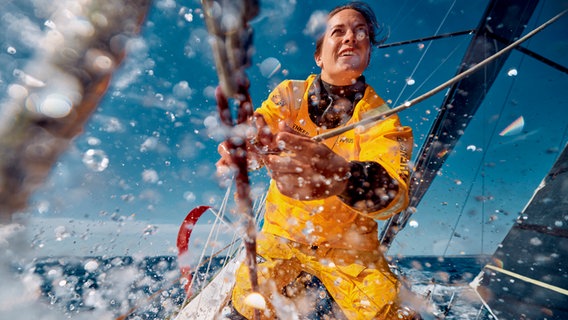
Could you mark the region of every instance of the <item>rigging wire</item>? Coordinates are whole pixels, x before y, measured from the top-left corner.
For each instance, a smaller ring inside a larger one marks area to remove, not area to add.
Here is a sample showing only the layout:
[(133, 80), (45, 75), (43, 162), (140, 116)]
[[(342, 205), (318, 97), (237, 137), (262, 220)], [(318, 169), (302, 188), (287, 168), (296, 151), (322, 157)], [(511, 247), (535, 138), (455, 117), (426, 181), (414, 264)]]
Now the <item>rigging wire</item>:
[[(469, 187), (455, 223), (451, 230), (451, 234), (443, 253), (442, 256), (445, 257), (455, 234), (459, 223), (464, 213), (467, 203), (471, 196), (472, 191), (476, 181), (481, 171), (481, 182), (482, 196), (481, 207), (482, 205), (481, 214), (481, 229), (482, 227), (481, 236), (481, 254), (483, 254), (484, 241), (485, 211), (486, 194), (485, 189), (485, 180), (486, 176), (482, 169), (485, 163), (487, 153), (497, 131), (497, 127), (498, 123), (496, 122), (494, 127), (489, 137), (489, 141), (486, 142), (484, 147), (482, 157), (476, 169), (473, 180)], [(516, 78), (512, 81), (500, 110), (498, 114), (502, 114), (508, 101), (516, 80)], [(523, 56), (519, 65), (521, 65), (524, 58)], [(486, 127), (485, 121), (483, 124), (484, 128)], [(483, 130), (484, 137), (486, 130)], [(485, 113), (486, 108), (484, 110)]]
[(410, 97), (415, 96), (419, 90), (421, 90), (424, 86), (432, 77), (438, 70), (442, 68), (442, 67), (456, 52), (465, 42), (465, 38), (456, 46), (454, 46), (453, 50), (449, 53), (433, 71), (427, 76), (415, 90), (411, 93)]
[(456, 32), (442, 34), (414, 39), (396, 42), (392, 43), (382, 44), (378, 46), (378, 49), (382, 49), (411, 44), (416, 43), (424, 42), (428, 41), (454, 37), (456, 36), (472, 34), (476, 32), (476, 29), (469, 29), (465, 30)]
[[(393, 25), (392, 29), (398, 29), (400, 24), (409, 16), (411, 15), (422, 1), (408, 0), (406, 0), (402, 5), (398, 6), (399, 8), (398, 12), (396, 14), (392, 19), (396, 24)], [(414, 3), (414, 7), (406, 9), (410, 6), (410, 3)], [(406, 13), (403, 16), (402, 13)]]
[[(472, 190), (477, 179), (481, 172), (481, 189), (482, 194), (481, 203), (481, 231), (480, 244), (481, 254), (484, 254), (485, 240), (486, 202), (487, 198), (486, 193), (486, 173), (481, 169), (485, 164), (487, 153), (496, 135), (498, 122), (497, 121), (489, 136), (489, 140), (485, 144), (482, 157), (475, 172), (474, 179), (470, 185), (465, 198), (462, 204), (460, 212), (452, 229), (451, 230), (451, 234), (444, 250), (443, 255), (445, 257), (458, 227), (460, 221), (463, 216), (466, 204), (469, 200), (471, 196)], [(502, 115), (507, 104), (510, 99), (511, 94), (517, 80), (516, 78), (513, 78), (507, 92), (498, 114)], [(543, 7), (542, 5), (538, 13), (537, 13), (534, 25), (536, 26), (542, 15)], [(523, 65), (526, 56), (523, 53), (518, 64), (519, 68)], [(484, 107), (483, 111), (484, 113), (488, 110)], [(483, 130), (484, 137), (487, 130)], [(486, 123), (484, 122), (483, 126), (486, 127)], [(568, 124), (565, 129), (568, 131)], [(530, 43), (531, 38), (526, 43)], [(484, 118), (487, 118), (486, 113)]]
[[(206, 251), (206, 248), (210, 245), (213, 234), (219, 228), (215, 228), (222, 220), (220, 217), (225, 210), (228, 200), (230, 193), (231, 188), (229, 187), (226, 192), (219, 210), (220, 214), (215, 215), (216, 219), (213, 223), (213, 227), (211, 228), (207, 238), (204, 244), (204, 248), (201, 252), (201, 254), (198, 261), (204, 261)], [(195, 275), (191, 280), (188, 290), (188, 293), (192, 289), (196, 280)], [(207, 266), (207, 271), (209, 271), (209, 266)]]
[(431, 90), (415, 98), (385, 112), (370, 116), (352, 124), (330, 130), (325, 133), (312, 137), (313, 141), (322, 141), (359, 127), (385, 119), (387, 117), (407, 109), (429, 98), (450, 86), (478, 71), (483, 67), (509, 52), (516, 47), (558, 20), (568, 12), (568, 8), (548, 20), (519, 39), (497, 52), (468, 69), (462, 72)]
[[(433, 40), (430, 40), (426, 48), (423, 52), (418, 61), (415, 65), (413, 70), (408, 78), (409, 79), (413, 79), (415, 74), (417, 70), (421, 64), (433, 42)], [(438, 35), (443, 25), (444, 25), (456, 2), (456, 0), (454, 0), (447, 11), (446, 12), (444, 17), (435, 32), (434, 35)], [(402, 95), (408, 86), (408, 82), (406, 81), (405, 80), (405, 84), (399, 94), (394, 103), (396, 106)], [(413, 97), (409, 96), (409, 99)]]

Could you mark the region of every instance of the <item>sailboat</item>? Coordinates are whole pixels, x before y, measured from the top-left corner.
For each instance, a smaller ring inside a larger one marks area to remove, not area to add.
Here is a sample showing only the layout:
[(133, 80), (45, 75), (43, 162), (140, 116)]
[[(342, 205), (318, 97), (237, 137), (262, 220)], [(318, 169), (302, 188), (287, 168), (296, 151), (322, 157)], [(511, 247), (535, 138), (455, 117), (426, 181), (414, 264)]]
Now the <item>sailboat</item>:
[[(422, 146), (416, 157), (413, 180), (412, 203), (409, 210), (387, 222), (380, 236), (394, 263), (403, 256), (432, 251), (441, 260), (467, 253), (466, 246), (481, 239), (478, 252), (488, 261), (477, 277), (471, 279), (471, 285), (459, 283), (461, 292), (448, 296), (441, 313), (438, 308), (432, 314), (437, 317), (451, 316), (455, 306), (462, 302), (480, 307), (479, 318), (507, 319), (514, 318), (539, 319), (562, 319), (567, 316), (561, 304), (566, 295), (566, 207), (562, 195), (566, 193), (566, 112), (549, 106), (548, 96), (525, 101), (515, 101), (516, 87), (504, 83), (526, 81), (536, 91), (539, 86), (548, 87), (558, 96), (563, 96), (566, 73), (565, 55), (557, 55), (552, 59), (545, 57), (552, 52), (562, 52), (563, 41), (554, 41), (553, 35), (563, 32), (566, 22), (564, 18), (550, 27), (561, 32), (543, 33), (533, 38), (536, 44), (527, 42), (470, 76), (452, 85), (447, 93), (431, 98), (425, 103), (414, 106), (423, 116), (412, 117), (418, 143)], [(482, 16), (473, 18), (478, 27), (382, 45), (380, 52), (385, 59), (403, 58), (402, 51), (412, 48), (425, 53), (428, 43), (471, 39), (457, 70), (438, 59), (450, 78), (455, 71), (460, 73), (500, 50), (566, 7), (558, 1), (489, 0)], [(224, 304), (223, 292), (230, 293), (232, 271), (243, 255), (236, 238), (220, 260), (225, 267), (210, 280), (195, 272), (188, 282), (209, 284), (203, 289), (197, 289), (177, 316), (178, 319), (203, 318)], [(420, 82), (420, 74), (410, 71), (404, 87), (411, 90), (415, 81)], [(429, 283), (425, 299), (431, 297), (445, 283)], [(497, 223), (514, 217), (520, 215), (505, 238), (510, 223)], [(536, 187), (535, 195), (524, 210), (520, 207)], [(548, 82), (543, 84), (538, 76), (551, 71), (555, 76), (546, 78)], [(458, 174), (455, 168), (459, 163), (472, 168)], [(383, 73), (382, 66), (370, 71), (378, 78)], [(510, 89), (496, 93), (494, 83)], [(262, 215), (262, 199), (253, 212)], [(417, 262), (416, 270), (428, 270), (428, 266)], [(220, 223), (231, 223), (218, 211)], [(427, 216), (434, 220), (443, 222), (431, 225), (425, 220)], [(411, 1), (401, 5), (401, 11), (412, 7)], [(484, 132), (482, 139), (473, 136), (471, 132)], [(419, 244), (413, 239), (418, 236), (426, 237)], [(138, 6), (144, 15), (147, 8), (145, 4)], [(476, 292), (476, 300), (464, 292)], [(521, 168), (510, 169), (513, 162)], [(444, 241), (432, 235), (444, 235)], [(387, 79), (394, 74), (383, 72)], [(391, 91), (399, 92), (394, 84)], [(422, 291), (421, 283), (414, 286)], [(394, 106), (400, 101), (393, 98)]]
[[(566, 240), (566, 203), (562, 196), (568, 191), (568, 177), (567, 170), (568, 152), (565, 146), (559, 158), (536, 191), (534, 196), (505, 239), (477, 277), (472, 281), (471, 286), (478, 295), (479, 300), (465, 302), (481, 306), (478, 317), (488, 316), (494, 319), (565, 319), (568, 309), (562, 306), (562, 301), (566, 299), (568, 284), (566, 280), (568, 247)], [(411, 204), (407, 210), (389, 219), (380, 234), (381, 244), (388, 249), (397, 235), (420, 208), (419, 204), (440, 172), (446, 160), (450, 156), (499, 75), (509, 56), (508, 52), (495, 59), (479, 71), (457, 81), (450, 86), (418, 154), (412, 177)], [(473, 33), (472, 39), (458, 70), (458, 75), (473, 67), (499, 52), (521, 37), (540, 1), (494, 0), (489, 3), (476, 29), (466, 31), (384, 45), (384, 48)], [(232, 286), (231, 275), (235, 267), (235, 263), (229, 263), (201, 293), (187, 303), (176, 319), (213, 318), (221, 312), (214, 307), (219, 303), (226, 303)], [(561, 72), (567, 73), (567, 68), (523, 47), (517, 46), (519, 51)], [(439, 308), (431, 314), (441, 319), (448, 315), (453, 304), (460, 298), (453, 295), (443, 311)], [(517, 126), (520, 121), (512, 122), (511, 127)], [(500, 135), (504, 135), (512, 128), (506, 129)], [(564, 136), (562, 142), (566, 143)]]

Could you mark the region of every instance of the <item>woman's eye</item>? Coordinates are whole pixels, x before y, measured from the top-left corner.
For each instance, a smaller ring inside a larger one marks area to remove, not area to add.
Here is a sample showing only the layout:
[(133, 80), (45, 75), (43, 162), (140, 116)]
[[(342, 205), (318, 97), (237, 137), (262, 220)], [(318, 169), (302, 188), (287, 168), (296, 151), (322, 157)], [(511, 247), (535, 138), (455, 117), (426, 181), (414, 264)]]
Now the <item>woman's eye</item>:
[(368, 37), (368, 33), (367, 30), (363, 29), (360, 29), (356, 31), (356, 39), (359, 41), (361, 41)]
[(344, 33), (342, 29), (333, 29), (331, 33), (331, 35), (340, 35)]

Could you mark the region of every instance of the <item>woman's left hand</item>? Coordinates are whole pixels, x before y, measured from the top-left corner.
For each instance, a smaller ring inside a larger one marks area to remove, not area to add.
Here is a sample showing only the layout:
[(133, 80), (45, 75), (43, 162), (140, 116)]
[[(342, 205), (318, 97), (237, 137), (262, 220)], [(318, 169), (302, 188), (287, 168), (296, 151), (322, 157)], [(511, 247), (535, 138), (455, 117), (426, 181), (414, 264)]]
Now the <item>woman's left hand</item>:
[(334, 152), (324, 144), (314, 141), (308, 137), (303, 136), (290, 132), (292, 130), (285, 130), (276, 135), (274, 139), (282, 152), (277, 155), (270, 155), (265, 159), (265, 163), (280, 192), (286, 196), (301, 200), (311, 200), (320, 199), (339, 194), (346, 188), (347, 183), (346, 178), (350, 169), (349, 162)]

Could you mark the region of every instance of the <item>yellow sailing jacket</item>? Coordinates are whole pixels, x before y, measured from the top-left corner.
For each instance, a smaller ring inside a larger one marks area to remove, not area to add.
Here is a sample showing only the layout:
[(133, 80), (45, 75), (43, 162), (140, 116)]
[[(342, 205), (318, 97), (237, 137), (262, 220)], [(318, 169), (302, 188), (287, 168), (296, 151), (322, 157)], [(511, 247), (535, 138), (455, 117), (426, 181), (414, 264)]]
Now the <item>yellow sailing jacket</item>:
[[(401, 125), (397, 115), (393, 115), (377, 123), (370, 124), (328, 139), (323, 142), (336, 153), (351, 161), (373, 161), (379, 163), (398, 184), (400, 190), (388, 206), (376, 212), (361, 212), (347, 205), (336, 196), (319, 200), (301, 201), (282, 195), (277, 188), (275, 182), (271, 181), (267, 197), (263, 231), (307, 245), (360, 250), (376, 250), (378, 246), (376, 219), (386, 219), (404, 209), (408, 204), (408, 187), (409, 173), (408, 164), (413, 144), (411, 128)], [(292, 80), (285, 80), (273, 90), (269, 97), (256, 112), (262, 115), (273, 133), (277, 132), (279, 121), (285, 121), (287, 125), (300, 134), (311, 137), (327, 131), (312, 122), (308, 114), (308, 92), (311, 84), (316, 76), (311, 74), (306, 81)], [(357, 104), (352, 117), (345, 125), (357, 122), (368, 117), (390, 109), (368, 84), (364, 96)]]

